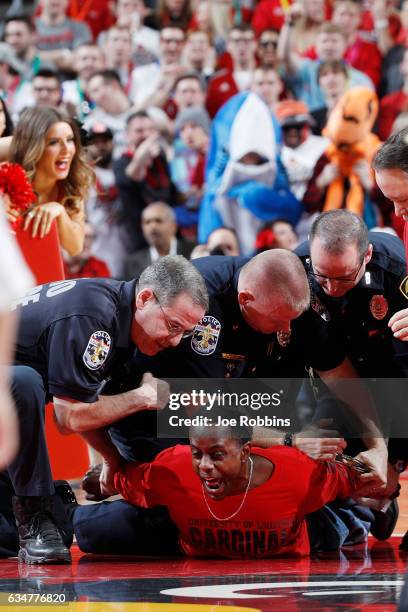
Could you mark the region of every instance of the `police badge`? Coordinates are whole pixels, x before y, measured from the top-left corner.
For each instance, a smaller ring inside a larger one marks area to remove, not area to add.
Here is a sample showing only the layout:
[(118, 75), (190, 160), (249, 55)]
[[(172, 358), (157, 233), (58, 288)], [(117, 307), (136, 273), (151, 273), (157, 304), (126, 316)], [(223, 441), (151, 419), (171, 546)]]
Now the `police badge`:
[(399, 287), (400, 290), (406, 299), (408, 299), (408, 276), (406, 276), (402, 281)]
[(214, 353), (218, 342), (218, 338), (221, 330), (221, 323), (214, 317), (206, 314), (196, 326), (191, 340), (191, 347), (194, 352), (200, 355), (210, 355)]
[(106, 360), (111, 346), (111, 336), (105, 331), (99, 330), (101, 331), (95, 331), (91, 336), (83, 355), (83, 361), (88, 368), (92, 370), (96, 370), (100, 368)]
[(382, 295), (373, 295), (369, 303), (372, 316), (377, 320), (383, 320), (387, 314), (388, 310), (388, 302), (386, 298)]

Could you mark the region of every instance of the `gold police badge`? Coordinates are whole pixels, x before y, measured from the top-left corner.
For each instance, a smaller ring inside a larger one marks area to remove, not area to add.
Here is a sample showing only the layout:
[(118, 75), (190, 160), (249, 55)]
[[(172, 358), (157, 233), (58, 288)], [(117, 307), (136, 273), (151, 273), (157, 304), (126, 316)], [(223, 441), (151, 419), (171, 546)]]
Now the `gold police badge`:
[(407, 300), (408, 298), (408, 276), (406, 276), (402, 281), (399, 288), (401, 292)]

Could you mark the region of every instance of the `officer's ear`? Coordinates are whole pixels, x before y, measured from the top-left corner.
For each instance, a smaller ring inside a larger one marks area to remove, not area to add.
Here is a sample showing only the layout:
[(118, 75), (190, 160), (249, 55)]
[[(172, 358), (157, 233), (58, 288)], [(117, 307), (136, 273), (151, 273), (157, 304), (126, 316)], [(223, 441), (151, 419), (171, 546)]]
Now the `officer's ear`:
[(366, 265), (368, 264), (372, 257), (373, 251), (373, 245), (370, 243), (369, 245), (365, 256), (364, 259)]
[(136, 296), (136, 309), (138, 310), (142, 310), (147, 302), (155, 298), (153, 291), (149, 288), (145, 288), (141, 290), (140, 290)]
[(246, 306), (250, 302), (254, 301), (255, 299), (254, 295), (249, 291), (247, 290), (243, 290), (238, 292), (238, 301), (241, 306)]

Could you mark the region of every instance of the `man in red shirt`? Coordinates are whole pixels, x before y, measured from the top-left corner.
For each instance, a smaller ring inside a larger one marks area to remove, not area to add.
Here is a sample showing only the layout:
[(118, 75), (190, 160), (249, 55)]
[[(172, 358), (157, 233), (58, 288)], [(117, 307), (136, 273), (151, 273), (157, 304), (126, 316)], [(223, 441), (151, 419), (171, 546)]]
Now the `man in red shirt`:
[[(80, 549), (89, 552), (112, 551), (112, 545), (118, 549), (125, 546), (127, 551), (135, 554), (143, 552), (147, 529), (156, 540), (158, 528), (162, 530), (163, 546), (168, 552), (168, 542), (173, 541), (173, 553), (180, 553), (190, 556), (205, 556), (235, 558), (267, 558), (282, 555), (302, 556), (311, 552), (305, 515), (314, 512), (336, 497), (343, 498), (357, 493), (364, 479), (354, 468), (332, 462), (314, 461), (298, 450), (284, 446), (265, 449), (251, 446), (252, 429), (250, 420), (255, 414), (246, 415), (231, 407), (208, 411), (203, 407), (193, 414), (189, 432), (190, 446), (181, 445), (164, 450), (150, 463), (128, 464), (115, 474), (115, 485), (126, 501), (140, 507), (132, 509), (122, 501), (101, 504), (97, 506), (75, 506), (73, 514), (73, 524)], [(157, 512), (149, 524), (150, 512), (142, 509), (166, 505), (170, 518), (162, 514), (157, 525)], [(174, 411), (168, 419), (174, 421), (171, 425), (181, 427), (181, 416)], [(175, 524), (179, 533), (178, 542), (173, 538)]]

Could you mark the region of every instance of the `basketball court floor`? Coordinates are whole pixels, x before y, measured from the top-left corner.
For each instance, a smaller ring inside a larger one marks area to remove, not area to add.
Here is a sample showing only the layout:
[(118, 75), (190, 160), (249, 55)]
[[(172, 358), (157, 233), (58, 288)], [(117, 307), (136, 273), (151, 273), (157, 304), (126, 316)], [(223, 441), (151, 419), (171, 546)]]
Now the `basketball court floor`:
[(119, 557), (83, 554), (74, 545), (72, 566), (37, 566), (19, 565), (16, 559), (0, 560), (0, 610), (11, 610), (10, 605), (33, 612), (45, 608), (64, 611), (83, 612), (109, 611), (116, 612), (253, 612), (257, 611), (270, 612), (357, 610), (385, 612), (396, 610), (399, 594), (403, 584), (408, 558), (408, 553), (397, 550), (401, 535), (408, 529), (408, 476), (402, 483), (403, 494), (400, 498), (400, 516), (396, 530), (397, 535), (386, 542), (378, 542), (371, 537), (367, 546), (357, 546), (344, 549), (340, 554), (322, 554), (303, 559), (278, 559), (245, 561)]

